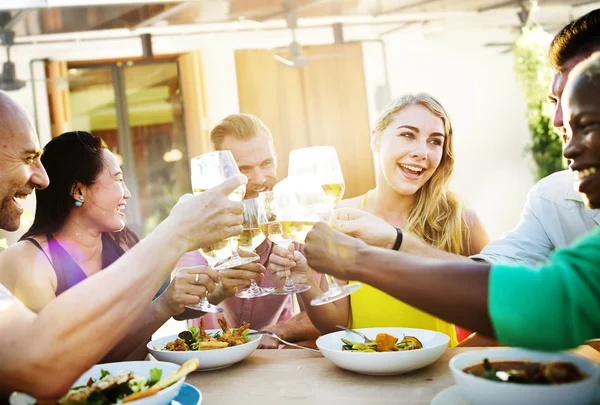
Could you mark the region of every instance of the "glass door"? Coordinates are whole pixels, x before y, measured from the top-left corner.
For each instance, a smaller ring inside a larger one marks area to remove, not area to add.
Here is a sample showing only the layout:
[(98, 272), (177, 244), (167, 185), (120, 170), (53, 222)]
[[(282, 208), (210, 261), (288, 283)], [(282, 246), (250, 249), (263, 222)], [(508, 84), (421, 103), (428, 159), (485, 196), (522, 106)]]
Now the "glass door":
[(103, 138), (122, 163), (125, 179), (132, 195), (127, 208), (127, 224), (141, 237), (146, 235), (168, 216), (171, 208), (181, 195), (191, 191), (187, 151), (177, 62), (173, 60), (136, 63), (132, 62), (69, 68), (69, 92), (71, 104), (72, 126), (73, 130), (84, 130)]

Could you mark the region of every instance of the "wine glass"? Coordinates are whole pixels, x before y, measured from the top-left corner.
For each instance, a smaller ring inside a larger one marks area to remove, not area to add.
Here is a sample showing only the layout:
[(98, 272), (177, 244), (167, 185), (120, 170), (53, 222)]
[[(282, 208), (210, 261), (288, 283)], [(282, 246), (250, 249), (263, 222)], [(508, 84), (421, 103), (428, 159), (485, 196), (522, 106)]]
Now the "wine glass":
[[(227, 179), (240, 173), (233, 157), (230, 151), (217, 151), (197, 156), (191, 160), (191, 172), (193, 193), (197, 195), (221, 183)], [(258, 260), (258, 258), (238, 258), (242, 260), (236, 260), (237, 252), (233, 249), (232, 238), (235, 242), (237, 236), (217, 242), (215, 244), (200, 249), (200, 253), (206, 258), (210, 266), (218, 270), (224, 268), (235, 267), (241, 264), (249, 263)], [(222, 308), (209, 303), (208, 298), (208, 291), (201, 299), (199, 304), (187, 306), (189, 308), (209, 313), (223, 312)], [(241, 201), (245, 194), (245, 184), (235, 189), (228, 197), (232, 200)], [(227, 260), (223, 265), (217, 266), (218, 262), (230, 257), (234, 260)]]
[(335, 148), (328, 146), (316, 146), (292, 150), (289, 156), (288, 177), (305, 174), (311, 175), (317, 178), (326, 194), (331, 201), (331, 204), (334, 209), (343, 196), (345, 189), (345, 185), (340, 163)]
[[(259, 228), (258, 217), (258, 198), (243, 200), (244, 207), (244, 215), (243, 230), (238, 239), (238, 248), (245, 251), (252, 252), (265, 241), (265, 236)], [(236, 293), (236, 297), (250, 299), (265, 296), (271, 294), (274, 288), (261, 288), (252, 278), (250, 287), (239, 291)]]
[[(258, 193), (258, 219), (259, 227), (262, 232), (269, 240), (286, 249), (293, 243), (292, 235), (285, 231), (285, 224), (278, 220), (277, 205), (274, 195), (272, 191)], [(285, 281), (284, 285), (273, 290), (271, 294), (280, 295), (285, 295), (304, 292), (311, 288), (310, 286), (301, 284), (295, 284), (290, 277), (288, 269), (285, 270)]]
[[(291, 150), (289, 160), (288, 176), (304, 174), (309, 174), (316, 177), (330, 200), (333, 209), (341, 199), (345, 189), (345, 185), (340, 163), (335, 148), (328, 146), (317, 146)], [(329, 286), (327, 291), (310, 301), (312, 306), (323, 305), (345, 297), (359, 289), (362, 285), (360, 283), (348, 284), (344, 286), (340, 286), (333, 277), (326, 275)]]

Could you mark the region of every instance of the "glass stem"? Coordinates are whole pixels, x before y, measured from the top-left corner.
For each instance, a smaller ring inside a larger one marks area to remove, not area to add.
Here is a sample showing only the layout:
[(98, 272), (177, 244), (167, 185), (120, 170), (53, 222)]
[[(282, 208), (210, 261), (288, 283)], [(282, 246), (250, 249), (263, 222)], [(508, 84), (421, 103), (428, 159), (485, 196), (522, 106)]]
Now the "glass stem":
[(235, 243), (234, 243), (237, 237), (233, 236), (235, 237), (232, 237), (228, 238), (228, 242), (231, 250), (232, 252), (231, 256), (231, 260), (236, 260), (240, 258), (239, 253), (238, 255), (237, 249), (234, 249)]
[(337, 282), (333, 276), (327, 275), (326, 275), (328, 282), (329, 286), (329, 290), (333, 290), (338, 289), (340, 288)]
[(210, 305), (208, 298), (208, 291), (206, 291), (204, 297), (202, 298), (201, 299), (198, 305), (201, 307), (205, 307), (209, 305)]

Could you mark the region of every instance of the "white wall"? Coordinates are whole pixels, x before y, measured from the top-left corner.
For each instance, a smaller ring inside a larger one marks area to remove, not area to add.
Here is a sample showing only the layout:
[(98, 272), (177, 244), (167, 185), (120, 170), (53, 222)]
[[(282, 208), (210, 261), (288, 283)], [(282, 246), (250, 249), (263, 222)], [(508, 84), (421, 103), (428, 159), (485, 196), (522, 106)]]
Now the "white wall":
[(455, 172), (452, 186), (480, 216), (493, 240), (516, 225), (528, 190), (533, 184), (529, 161), (525, 154), (525, 149), (529, 136), (525, 114), (525, 104), (515, 80), (512, 54), (500, 54), (496, 48), (485, 48), (481, 44), (494, 39), (488, 28), (456, 29), (446, 28), (443, 32), (429, 35), (419, 27), (413, 30), (400, 32), (385, 37), (392, 94), (397, 96), (407, 92), (427, 92), (439, 99), (451, 116), (454, 128)]

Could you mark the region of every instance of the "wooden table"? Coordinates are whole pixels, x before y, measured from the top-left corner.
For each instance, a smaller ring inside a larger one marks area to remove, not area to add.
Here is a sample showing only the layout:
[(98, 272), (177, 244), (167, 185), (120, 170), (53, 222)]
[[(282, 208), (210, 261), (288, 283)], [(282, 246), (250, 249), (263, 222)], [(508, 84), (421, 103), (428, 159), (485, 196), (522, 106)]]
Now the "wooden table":
[[(286, 405), (290, 404), (327, 405), (389, 404), (420, 405), (428, 404), (438, 392), (455, 384), (448, 366), (450, 358), (460, 353), (481, 348), (453, 348), (446, 351), (439, 360), (426, 368), (402, 375), (392, 376), (367, 376), (340, 369), (318, 353), (301, 350), (258, 350), (245, 360), (228, 368), (214, 371), (193, 373), (186, 378), (187, 382), (200, 389), (203, 396), (203, 405)], [(582, 347), (578, 349), (578, 353), (600, 362), (600, 354), (591, 348)]]
[(194, 373), (186, 378), (187, 382), (200, 389), (203, 396), (203, 405), (223, 405), (227, 404), (248, 405), (260, 404), (264, 405), (311, 404), (343, 405), (364, 404), (429, 404), (431, 400), (439, 391), (454, 384), (448, 365), (449, 360), (458, 353), (472, 349), (449, 349), (437, 362), (428, 367), (404, 375), (390, 376), (367, 376), (344, 370), (339, 368), (319, 354), (303, 350), (258, 350), (245, 360), (226, 369)]

